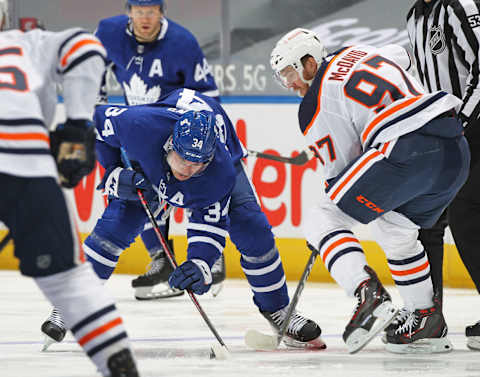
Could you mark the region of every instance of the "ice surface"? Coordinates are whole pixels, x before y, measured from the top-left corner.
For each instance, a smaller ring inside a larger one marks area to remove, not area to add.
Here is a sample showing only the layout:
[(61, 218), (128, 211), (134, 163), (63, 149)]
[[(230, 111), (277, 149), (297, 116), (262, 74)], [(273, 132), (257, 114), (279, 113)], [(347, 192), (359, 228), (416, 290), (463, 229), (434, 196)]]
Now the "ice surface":
[[(229, 280), (217, 299), (208, 294), (198, 298), (232, 353), (230, 359), (222, 361), (209, 359), (210, 347), (216, 342), (187, 296), (155, 301), (135, 301), (130, 284), (132, 276), (114, 275), (107, 285), (123, 315), (138, 360), (141, 376), (164, 376), (281, 377), (285, 376), (400, 377), (418, 376), (427, 377), (457, 376), (468, 377), (480, 376), (480, 353), (466, 349), (464, 331), (466, 326), (480, 320), (480, 298), (474, 290), (446, 289), (444, 311), (449, 327), (449, 336), (455, 348), (452, 353), (432, 355), (396, 355), (387, 353), (379, 338), (374, 339), (365, 349), (355, 355), (348, 354), (341, 335), (354, 306), (354, 299), (346, 297), (336, 285), (308, 283), (299, 304), (300, 311), (320, 323), (328, 349), (324, 351), (294, 351), (283, 348), (273, 352), (252, 351), (244, 345), (243, 336), (248, 328), (269, 333), (270, 328), (253, 304), (247, 283), (243, 280)], [(94, 367), (69, 334), (63, 343), (52, 345), (48, 352), (40, 352), (43, 342), (40, 326), (50, 313), (50, 307), (32, 280), (12, 271), (0, 271), (2, 285), (0, 317), (0, 377), (97, 377)], [(387, 287), (397, 305), (402, 305), (395, 287)], [(296, 284), (290, 281), (289, 290), (293, 295)]]

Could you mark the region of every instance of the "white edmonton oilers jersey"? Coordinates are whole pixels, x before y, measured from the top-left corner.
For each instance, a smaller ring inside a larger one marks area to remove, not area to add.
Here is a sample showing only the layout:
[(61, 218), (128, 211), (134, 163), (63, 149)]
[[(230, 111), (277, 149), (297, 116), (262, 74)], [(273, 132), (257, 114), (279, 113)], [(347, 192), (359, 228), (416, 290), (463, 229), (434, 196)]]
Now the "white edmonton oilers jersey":
[(0, 118), (0, 173), (24, 177), (57, 177), (56, 163), (50, 154), (48, 128), (53, 120), (57, 102), (57, 85), (62, 85), (67, 118), (76, 119), (92, 119), (93, 110), (105, 63), (105, 50), (95, 36), (80, 29), (75, 28), (60, 32), (53, 32), (34, 30), (27, 33), (15, 30), (0, 33)]
[(302, 133), (306, 136), (309, 147), (324, 166), (324, 175), (326, 179), (334, 178), (354, 159), (371, 147), (387, 148), (386, 143), (421, 127), (435, 117), (461, 104), (458, 98), (445, 92), (426, 93), (420, 83), (406, 71), (410, 62), (406, 51), (400, 46), (390, 45), (382, 48), (377, 48), (370, 46), (360, 46), (348, 47), (328, 56), (319, 69), (311, 87), (302, 101), (299, 110), (299, 120)]

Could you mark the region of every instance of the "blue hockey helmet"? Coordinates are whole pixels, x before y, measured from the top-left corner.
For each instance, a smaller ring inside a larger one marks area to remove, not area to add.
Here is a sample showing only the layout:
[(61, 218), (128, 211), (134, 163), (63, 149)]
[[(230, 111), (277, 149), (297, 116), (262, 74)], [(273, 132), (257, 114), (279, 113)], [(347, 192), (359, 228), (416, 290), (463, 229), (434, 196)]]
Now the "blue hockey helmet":
[(206, 163), (212, 160), (214, 155), (216, 143), (215, 120), (212, 113), (201, 111), (197, 112), (193, 111), (187, 111), (177, 121), (174, 126), (172, 140), (172, 144), (173, 150), (179, 154), (185, 160), (200, 163)]
[(127, 4), (131, 6), (144, 6), (159, 5), (163, 8), (164, 0), (127, 0)]

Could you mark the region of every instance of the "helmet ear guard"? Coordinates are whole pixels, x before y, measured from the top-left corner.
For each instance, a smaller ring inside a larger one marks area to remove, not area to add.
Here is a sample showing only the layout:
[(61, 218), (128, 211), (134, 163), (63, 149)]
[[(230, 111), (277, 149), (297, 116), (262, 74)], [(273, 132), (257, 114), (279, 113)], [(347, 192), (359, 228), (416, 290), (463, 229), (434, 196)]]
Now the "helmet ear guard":
[[(310, 84), (314, 80), (305, 80), (303, 76), (303, 69), (302, 58), (308, 55), (312, 56), (319, 66), (327, 55), (327, 51), (317, 35), (312, 31), (300, 28), (296, 28), (285, 35), (278, 41), (275, 47), (272, 51), (270, 59), (270, 63), (278, 82), (280, 73), (285, 67), (292, 66), (298, 72), (300, 77), (305, 83)], [(281, 85), (285, 86), (281, 79), (280, 80)]]
[(193, 111), (187, 111), (177, 121), (174, 126), (172, 138), (172, 149), (183, 159), (191, 162), (200, 163), (208, 163), (213, 159), (215, 151), (217, 137), (215, 127), (215, 119), (212, 113), (201, 111), (197, 112)]

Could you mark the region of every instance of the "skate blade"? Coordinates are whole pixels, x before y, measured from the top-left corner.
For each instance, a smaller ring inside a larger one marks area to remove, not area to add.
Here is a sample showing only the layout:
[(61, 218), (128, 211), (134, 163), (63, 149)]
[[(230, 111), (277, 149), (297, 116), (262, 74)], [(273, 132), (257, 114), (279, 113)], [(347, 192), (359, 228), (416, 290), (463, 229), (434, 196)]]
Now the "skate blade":
[(480, 336), (469, 336), (471, 337), (467, 337), (467, 346), (470, 350), (479, 351), (480, 351)]
[[(269, 351), (276, 350), (279, 346), (279, 340), (278, 335), (272, 335), (264, 334), (258, 331), (254, 330), (248, 330), (245, 336), (245, 343), (248, 347), (256, 350)], [(295, 349), (314, 350), (322, 350), (327, 348), (325, 342), (319, 337), (310, 341), (306, 342), (302, 342), (294, 339), (288, 336), (283, 336), (283, 343), (289, 348)]]
[(47, 351), (50, 346), (55, 343), (60, 343), (55, 340), (47, 335), (45, 335), (44, 340), (43, 348), (42, 348), (41, 352), (43, 352)]
[(288, 336), (283, 337), (283, 342), (287, 347), (292, 348), (310, 350), (323, 350), (327, 348), (326, 344), (325, 343), (321, 338), (320, 336), (315, 339), (312, 340), (307, 342), (302, 342), (294, 339)]
[(169, 298), (184, 295), (185, 291), (174, 288), (169, 287), (159, 291), (152, 291), (153, 287), (136, 287), (135, 290), (135, 298), (138, 300), (152, 300)]
[(357, 329), (352, 332), (346, 341), (347, 348), (349, 353), (353, 354), (358, 352), (368, 344), (377, 334), (383, 330), (392, 322), (398, 311), (398, 309), (393, 305), (391, 301), (385, 301), (373, 311), (373, 316), (377, 318), (372, 327), (369, 331), (362, 328)]
[(218, 296), (218, 295), (221, 291), (223, 288), (223, 283), (219, 283), (219, 284), (212, 285), (211, 289), (211, 293), (214, 298)]
[(397, 344), (387, 343), (385, 349), (391, 353), (404, 354), (422, 354), (443, 353), (447, 353), (453, 351), (453, 346), (449, 339), (445, 337), (441, 338), (433, 338), (421, 339), (409, 344)]

